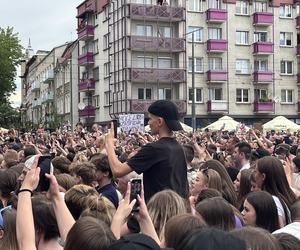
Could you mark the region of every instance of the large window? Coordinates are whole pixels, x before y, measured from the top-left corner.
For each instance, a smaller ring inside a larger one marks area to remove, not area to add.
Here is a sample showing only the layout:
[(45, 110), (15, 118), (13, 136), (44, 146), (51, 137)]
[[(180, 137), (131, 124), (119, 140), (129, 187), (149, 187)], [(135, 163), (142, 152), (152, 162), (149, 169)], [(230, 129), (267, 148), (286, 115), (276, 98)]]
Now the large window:
[[(195, 96), (194, 94), (195, 101), (196, 103), (200, 103), (203, 102), (202, 95), (202, 88), (195, 88)], [(191, 88), (189, 88), (189, 92), (188, 94), (189, 98), (189, 102), (192, 102), (193, 98), (193, 89)]]
[(220, 70), (224, 69), (222, 67), (222, 58), (220, 57), (210, 57), (209, 59), (208, 57), (209, 66), (209, 70)]
[(236, 73), (241, 74), (249, 74), (250, 72), (250, 60), (246, 59), (237, 59), (236, 62)]
[(286, 18), (290, 18), (292, 17), (292, 13), (293, 9), (292, 5), (281, 5), (280, 8), (280, 12), (279, 10), (280, 17)]
[(267, 32), (265, 31), (255, 31), (254, 34), (254, 42), (267, 42)]
[(222, 5), (221, 4), (222, 0), (208, 0), (208, 8), (221, 9)]
[(136, 34), (139, 36), (153, 36), (153, 27), (150, 25), (137, 25), (136, 28)]
[(236, 31), (236, 44), (244, 45), (248, 45), (249, 43), (249, 32), (247, 31)]
[(203, 40), (203, 28), (201, 27), (189, 26), (188, 29), (188, 33), (189, 33), (188, 37), (189, 41), (192, 41), (192, 37), (194, 33), (194, 42), (202, 42)]
[(209, 100), (222, 100), (222, 88), (210, 88), (209, 91)]
[(236, 89), (236, 102), (241, 103), (249, 103), (249, 89)]
[(191, 11), (199, 12), (203, 11), (203, 0), (189, 0), (189, 3), (188, 10)]
[(291, 61), (287, 61), (283, 60), (282, 62), (281, 60), (280, 67), (280, 73), (283, 74), (293, 74), (293, 62)]
[(257, 71), (268, 71), (268, 61), (266, 60), (257, 60), (255, 61), (254, 62), (254, 70)]
[(222, 29), (220, 28), (208, 28), (208, 39), (222, 39)]
[(287, 89), (282, 89), (281, 92), (281, 102), (284, 103), (293, 103), (293, 90)]
[(283, 46), (292, 46), (292, 37), (293, 33), (291, 32), (280, 32), (280, 45)]
[(247, 1), (236, 1), (236, 14), (245, 15), (249, 15), (249, 2)]
[(148, 100), (152, 99), (152, 89), (150, 88), (138, 88), (138, 99), (141, 100), (148, 99)]
[[(197, 72), (203, 72), (203, 58), (199, 58), (197, 57), (195, 58), (194, 59), (194, 71)], [(192, 66), (193, 64), (192, 59), (190, 56), (189, 58), (188, 71), (191, 72), (192, 72)]]
[(159, 88), (158, 90), (159, 100), (171, 100), (172, 98), (172, 93), (171, 88)]

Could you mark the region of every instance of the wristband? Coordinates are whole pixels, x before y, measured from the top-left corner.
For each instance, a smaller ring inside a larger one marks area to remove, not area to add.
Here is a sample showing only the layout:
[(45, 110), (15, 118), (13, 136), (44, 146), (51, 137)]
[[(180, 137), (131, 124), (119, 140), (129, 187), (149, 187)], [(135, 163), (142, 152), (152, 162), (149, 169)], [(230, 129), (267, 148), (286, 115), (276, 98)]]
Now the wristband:
[(18, 191), (18, 194), (22, 192), (30, 192), (30, 193), (32, 197), (33, 193), (30, 189), (22, 189)]

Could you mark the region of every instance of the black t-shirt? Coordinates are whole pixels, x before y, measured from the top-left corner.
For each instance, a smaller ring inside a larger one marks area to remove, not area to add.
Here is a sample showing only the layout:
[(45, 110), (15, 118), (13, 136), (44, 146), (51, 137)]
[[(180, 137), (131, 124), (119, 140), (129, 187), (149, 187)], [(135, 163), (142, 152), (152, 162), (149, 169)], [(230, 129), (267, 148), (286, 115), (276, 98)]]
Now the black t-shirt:
[(164, 137), (157, 141), (143, 146), (139, 152), (127, 162), (130, 167), (139, 174), (143, 173), (143, 177), (145, 200), (148, 201), (151, 197), (151, 196), (160, 191), (166, 189), (172, 189), (184, 198), (188, 197), (187, 167), (183, 149), (176, 139), (171, 137)]

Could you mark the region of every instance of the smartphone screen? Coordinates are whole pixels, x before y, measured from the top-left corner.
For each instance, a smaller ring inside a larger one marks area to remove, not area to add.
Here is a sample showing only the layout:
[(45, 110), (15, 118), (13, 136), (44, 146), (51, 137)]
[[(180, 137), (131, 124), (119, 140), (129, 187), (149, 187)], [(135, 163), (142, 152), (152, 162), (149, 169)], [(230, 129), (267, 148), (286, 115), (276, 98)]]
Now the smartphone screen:
[(114, 137), (117, 138), (117, 130), (118, 124), (117, 120), (112, 120), (113, 124), (114, 133)]
[(131, 186), (130, 201), (133, 201), (131, 200), (136, 199), (136, 202), (134, 206), (132, 211), (135, 212), (139, 211), (138, 210), (139, 205), (137, 197), (139, 195), (141, 195), (141, 190), (142, 180), (138, 178), (135, 178), (130, 180)]
[(53, 168), (53, 165), (51, 168), (52, 163), (51, 162), (51, 157), (50, 155), (46, 155), (44, 156), (40, 156), (38, 164), (41, 170), (40, 173), (40, 178), (39, 183), (37, 189), (38, 192), (48, 191), (50, 184), (48, 178), (44, 175), (47, 174), (45, 173), (50, 174)]

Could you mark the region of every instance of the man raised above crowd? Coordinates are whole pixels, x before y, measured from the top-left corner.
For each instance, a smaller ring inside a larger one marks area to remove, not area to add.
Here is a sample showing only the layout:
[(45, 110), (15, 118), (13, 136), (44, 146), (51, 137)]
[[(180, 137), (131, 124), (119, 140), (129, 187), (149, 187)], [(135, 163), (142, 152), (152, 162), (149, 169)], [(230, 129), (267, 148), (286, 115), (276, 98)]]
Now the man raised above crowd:
[(155, 142), (147, 144), (140, 149), (138, 153), (125, 163), (121, 163), (116, 156), (114, 148), (114, 133), (112, 128), (106, 137), (106, 148), (110, 165), (113, 173), (115, 177), (121, 177), (133, 171), (137, 172), (139, 174), (143, 173), (143, 178), (145, 197), (147, 202), (151, 196), (160, 191), (166, 189), (172, 189), (184, 198), (188, 197), (187, 169), (185, 157), (183, 149), (173, 136), (172, 130), (173, 131), (183, 130), (179, 120), (179, 116), (177, 108), (173, 102), (166, 100), (160, 100), (151, 104), (148, 109), (149, 115), (149, 121), (148, 123), (151, 129), (151, 134), (159, 136), (159, 140)]

